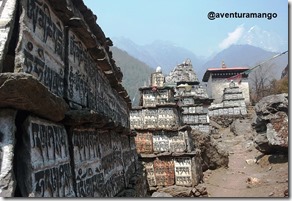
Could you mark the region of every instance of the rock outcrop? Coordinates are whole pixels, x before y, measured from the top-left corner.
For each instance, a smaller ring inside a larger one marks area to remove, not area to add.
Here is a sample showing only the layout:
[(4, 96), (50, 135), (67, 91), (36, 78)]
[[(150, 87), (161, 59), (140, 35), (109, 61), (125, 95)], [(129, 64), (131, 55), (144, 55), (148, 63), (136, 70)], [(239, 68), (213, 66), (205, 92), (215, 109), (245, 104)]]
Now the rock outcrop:
[(253, 140), (255, 134), (254, 133), (254, 129), (253, 131), (252, 127), (250, 123), (250, 120), (246, 119), (235, 119), (230, 126), (230, 131), (234, 133), (235, 136), (238, 136), (243, 135), (245, 140)]
[(228, 167), (229, 160), (228, 157), (228, 151), (224, 150), (215, 139), (211, 136), (209, 134), (203, 133), (197, 130), (193, 130), (191, 134), (192, 134), (192, 140), (193, 138), (194, 145), (196, 148), (201, 150), (202, 166), (204, 172), (205, 170), (209, 169), (213, 170), (222, 167)]
[(284, 153), (288, 153), (288, 94), (283, 94), (273, 95), (262, 98), (255, 106), (255, 111), (257, 116), (254, 119), (252, 125), (254, 129), (255, 129), (257, 133), (254, 140), (257, 149), (263, 153), (268, 154), (281, 152)]

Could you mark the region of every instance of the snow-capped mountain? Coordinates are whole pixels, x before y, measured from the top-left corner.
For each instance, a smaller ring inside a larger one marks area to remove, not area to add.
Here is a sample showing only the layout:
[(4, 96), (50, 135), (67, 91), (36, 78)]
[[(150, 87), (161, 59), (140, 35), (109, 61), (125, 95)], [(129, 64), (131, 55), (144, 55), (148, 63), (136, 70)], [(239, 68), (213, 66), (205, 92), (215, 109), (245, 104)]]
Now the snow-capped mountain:
[(275, 52), (279, 52), (283, 51), (288, 50), (288, 38), (286, 41), (277, 34), (271, 31), (267, 31), (262, 29), (258, 26), (252, 26), (251, 28), (247, 30), (239, 40), (236, 44), (246, 44), (261, 48), (268, 51)]

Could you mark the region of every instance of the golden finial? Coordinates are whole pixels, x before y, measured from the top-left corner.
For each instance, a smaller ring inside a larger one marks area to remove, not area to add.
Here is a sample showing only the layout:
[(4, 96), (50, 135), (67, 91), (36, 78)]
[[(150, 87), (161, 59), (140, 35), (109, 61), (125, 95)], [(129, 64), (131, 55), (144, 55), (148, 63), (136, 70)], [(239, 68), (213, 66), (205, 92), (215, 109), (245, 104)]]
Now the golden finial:
[(223, 60), (222, 61), (222, 68), (226, 68), (226, 66)]

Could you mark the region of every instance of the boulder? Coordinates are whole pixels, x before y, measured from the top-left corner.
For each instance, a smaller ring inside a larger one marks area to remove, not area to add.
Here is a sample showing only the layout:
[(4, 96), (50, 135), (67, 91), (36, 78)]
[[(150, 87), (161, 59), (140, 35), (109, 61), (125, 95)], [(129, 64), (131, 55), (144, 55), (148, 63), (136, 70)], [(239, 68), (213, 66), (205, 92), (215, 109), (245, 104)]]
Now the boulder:
[(193, 190), (192, 190), (195, 195), (197, 195), (197, 197), (199, 196), (203, 196), (208, 194), (207, 189), (205, 185), (206, 184), (201, 184), (203, 183), (199, 184), (196, 186), (195, 186)]
[(228, 155), (229, 155), (227, 151), (219, 145), (217, 141), (214, 139), (208, 134), (201, 132), (197, 130), (192, 130), (192, 137), (195, 147), (196, 148), (201, 150), (202, 166), (203, 171), (204, 171), (208, 169), (212, 169), (213, 170), (222, 167), (228, 167), (229, 160)]
[[(169, 187), (165, 187), (157, 190), (159, 191), (156, 192), (161, 193), (165, 193), (171, 195), (173, 197), (191, 197), (193, 193), (192, 194), (192, 189), (194, 189), (190, 187), (174, 186), (167, 186)], [(153, 198), (153, 195), (152, 196)]]
[(234, 133), (235, 136), (239, 136), (240, 135), (244, 136), (244, 139), (252, 141), (254, 137), (255, 133), (254, 130), (253, 130), (249, 119), (237, 119), (233, 121), (233, 122), (230, 126), (230, 131)]
[(32, 75), (25, 73), (0, 73), (0, 108), (6, 108), (8, 107), (31, 112), (39, 116), (50, 120), (56, 122), (61, 121), (65, 116), (65, 114), (69, 107), (63, 98), (59, 97), (52, 93)]
[(174, 197), (168, 193), (160, 192), (154, 192), (151, 197)]
[(253, 121), (252, 126), (257, 133), (254, 140), (257, 149), (263, 153), (267, 154), (276, 153), (288, 153), (288, 94), (284, 93), (284, 94), (273, 95), (262, 98), (256, 105), (255, 108), (256, 116)]

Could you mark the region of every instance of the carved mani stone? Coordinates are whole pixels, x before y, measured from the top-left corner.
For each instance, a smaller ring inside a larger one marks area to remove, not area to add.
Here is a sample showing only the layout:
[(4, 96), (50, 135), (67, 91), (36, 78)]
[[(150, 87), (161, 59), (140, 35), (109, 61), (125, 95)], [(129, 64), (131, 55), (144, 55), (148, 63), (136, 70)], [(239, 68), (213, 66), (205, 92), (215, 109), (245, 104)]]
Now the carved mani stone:
[(25, 121), (23, 125), (24, 131), (22, 135), (22, 145), (19, 149), (17, 161), (20, 163), (17, 172), (21, 195), (27, 197), (71, 197), (75, 196), (73, 189), (73, 177), (71, 171), (68, 143), (67, 134), (64, 126), (30, 116)]

